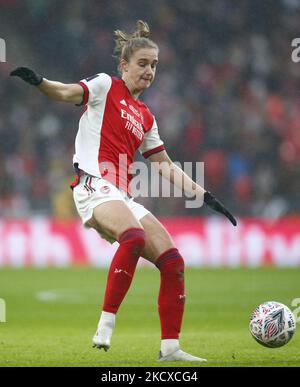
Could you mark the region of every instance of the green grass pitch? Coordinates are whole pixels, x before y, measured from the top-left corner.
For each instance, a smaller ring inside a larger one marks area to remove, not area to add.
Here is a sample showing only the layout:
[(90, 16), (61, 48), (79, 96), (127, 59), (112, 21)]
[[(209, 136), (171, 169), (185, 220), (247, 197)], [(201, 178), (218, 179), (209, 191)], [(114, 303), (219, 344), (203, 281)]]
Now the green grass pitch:
[[(18, 269), (0, 268), (0, 297), (6, 301), (6, 322), (0, 323), (0, 366), (127, 366), (132, 367), (179, 366), (198, 366), (198, 363), (180, 363), (176, 362), (158, 363), (157, 359), (160, 343), (160, 331), (156, 305), (159, 283), (159, 274), (157, 270), (149, 268), (138, 268), (132, 286), (118, 313), (116, 327), (110, 350), (106, 353), (92, 348), (91, 339), (96, 327), (102, 302), (107, 271), (102, 269), (82, 267), (55, 269)], [(300, 366), (300, 332), (296, 332), (291, 342), (282, 348), (270, 349), (261, 346), (253, 340), (248, 329), (249, 316), (253, 309), (262, 302), (270, 300), (280, 301), (291, 307), (292, 299), (300, 297), (300, 269), (259, 268), (217, 269), (202, 268), (204, 269), (186, 269), (186, 291), (187, 299), (181, 337), (182, 349), (195, 355), (208, 358), (207, 364), (199, 363), (199, 367), (218, 366)]]

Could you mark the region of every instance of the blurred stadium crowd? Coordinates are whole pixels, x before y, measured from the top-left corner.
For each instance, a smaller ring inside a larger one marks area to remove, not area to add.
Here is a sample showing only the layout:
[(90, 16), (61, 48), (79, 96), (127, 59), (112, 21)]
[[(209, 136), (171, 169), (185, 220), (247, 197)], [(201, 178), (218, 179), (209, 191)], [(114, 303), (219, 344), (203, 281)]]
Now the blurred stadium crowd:
[[(12, 68), (23, 65), (31, 67), (49, 79), (70, 83), (99, 72), (117, 75), (116, 62), (112, 55), (114, 45), (112, 33), (114, 29), (132, 30), (137, 19), (147, 20), (152, 30), (152, 37), (160, 47), (160, 61), (155, 82), (142, 98), (151, 108), (157, 119), (161, 136), (173, 161), (205, 161), (205, 186), (219, 197), (237, 215), (273, 217), (300, 212), (300, 65), (291, 61), (291, 40), (299, 36), (300, 4), (299, 0), (209, 0), (88, 0), (59, 1), (55, 0), (0, 0), (0, 37), (7, 41), (7, 63), (0, 63), (0, 212), (2, 216), (28, 216), (34, 214), (53, 214), (59, 217), (73, 216), (75, 212), (69, 187), (73, 175), (72, 162), (75, 135), (82, 108), (49, 100), (30, 86), (8, 75)], [(141, 201), (157, 215), (199, 215), (210, 213), (206, 209), (196, 210), (185, 209), (183, 199), (146, 199)]]

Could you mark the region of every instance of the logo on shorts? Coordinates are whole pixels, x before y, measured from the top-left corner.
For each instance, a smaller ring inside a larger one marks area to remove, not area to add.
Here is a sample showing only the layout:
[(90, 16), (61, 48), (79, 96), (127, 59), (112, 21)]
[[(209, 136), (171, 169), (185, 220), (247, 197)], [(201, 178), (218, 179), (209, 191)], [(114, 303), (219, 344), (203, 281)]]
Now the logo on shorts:
[(107, 194), (111, 191), (110, 190), (109, 186), (104, 186), (100, 188), (100, 190), (103, 194)]

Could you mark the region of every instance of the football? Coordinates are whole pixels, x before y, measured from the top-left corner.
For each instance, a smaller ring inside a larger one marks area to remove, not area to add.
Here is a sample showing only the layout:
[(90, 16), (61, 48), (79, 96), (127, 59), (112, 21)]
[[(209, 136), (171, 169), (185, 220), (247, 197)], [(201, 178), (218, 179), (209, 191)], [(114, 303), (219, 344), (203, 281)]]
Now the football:
[(291, 340), (296, 330), (296, 326), (294, 314), (292, 312), (286, 305), (275, 301), (268, 301), (258, 306), (251, 314), (249, 326), (251, 334), (258, 343), (269, 348), (277, 348), (286, 344)]

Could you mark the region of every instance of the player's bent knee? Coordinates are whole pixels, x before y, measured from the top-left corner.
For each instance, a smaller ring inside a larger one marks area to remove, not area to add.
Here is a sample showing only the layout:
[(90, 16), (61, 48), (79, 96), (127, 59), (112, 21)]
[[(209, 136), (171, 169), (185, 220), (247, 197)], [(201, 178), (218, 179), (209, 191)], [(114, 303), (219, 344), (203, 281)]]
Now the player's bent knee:
[(184, 276), (185, 263), (183, 258), (179, 252), (177, 248), (171, 248), (159, 256), (156, 262), (156, 265), (158, 269), (162, 272), (166, 272), (166, 270), (169, 274), (171, 272), (176, 273), (182, 277), (183, 280)]
[(144, 248), (146, 240), (145, 235), (145, 231), (141, 228), (130, 228), (123, 232), (119, 238), (119, 243), (122, 244), (130, 244), (132, 247), (135, 256), (140, 256)]

